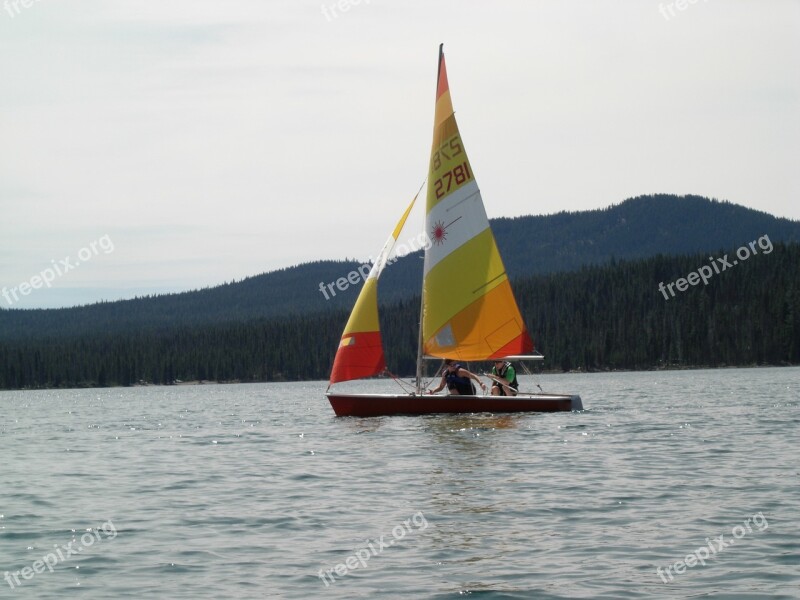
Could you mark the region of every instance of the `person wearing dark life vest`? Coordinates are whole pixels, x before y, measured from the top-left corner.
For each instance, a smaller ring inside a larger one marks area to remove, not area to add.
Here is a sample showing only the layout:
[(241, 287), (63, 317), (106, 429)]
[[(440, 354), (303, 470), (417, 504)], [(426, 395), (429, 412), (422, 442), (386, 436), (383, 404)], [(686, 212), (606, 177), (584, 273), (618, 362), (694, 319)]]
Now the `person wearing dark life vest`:
[(518, 384), (514, 367), (508, 362), (498, 358), (494, 363), (491, 373), (493, 382), (491, 392), (492, 396), (517, 396)]
[(447, 386), (450, 395), (476, 395), (476, 390), (471, 380), (478, 382), (482, 389), (486, 391), (486, 385), (475, 375), (466, 369), (462, 368), (460, 364), (451, 359), (445, 359), (445, 369), (440, 384), (435, 389), (429, 390), (429, 394), (435, 394)]

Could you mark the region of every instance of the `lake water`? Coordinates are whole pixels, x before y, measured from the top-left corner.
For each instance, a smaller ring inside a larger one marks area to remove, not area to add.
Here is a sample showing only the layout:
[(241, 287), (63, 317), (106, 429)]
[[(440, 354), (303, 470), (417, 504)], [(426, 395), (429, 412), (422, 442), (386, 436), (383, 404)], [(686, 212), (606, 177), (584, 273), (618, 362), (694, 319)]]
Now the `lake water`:
[[(544, 390), (580, 393), (586, 410), (580, 413), (359, 418), (336, 418), (324, 396), (325, 383), (221, 385), (0, 393), (0, 573), (1, 598), (260, 598), (357, 597), (494, 598), (800, 597), (800, 368), (774, 368), (634, 373), (546, 375), (539, 379)], [(393, 391), (393, 381), (354, 383), (355, 389)]]

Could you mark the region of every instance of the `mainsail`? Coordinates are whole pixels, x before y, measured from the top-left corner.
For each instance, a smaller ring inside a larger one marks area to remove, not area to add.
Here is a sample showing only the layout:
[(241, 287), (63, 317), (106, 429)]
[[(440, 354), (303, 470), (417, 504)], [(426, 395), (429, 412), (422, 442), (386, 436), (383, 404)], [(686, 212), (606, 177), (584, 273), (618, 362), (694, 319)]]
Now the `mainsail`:
[(423, 291), (423, 351), (428, 355), (465, 360), (483, 360), (511, 355), (529, 354), (534, 348), (518, 308), (484, 208), (483, 202), (458, 129), (452, 105), (443, 51), (440, 45), (434, 129), (427, 189), (426, 230), (432, 242), (425, 253)]
[(411, 202), (387, 240), (372, 267), (352, 311), (342, 336), (334, 361), (329, 384), (368, 377), (383, 372), (386, 367), (378, 316), (377, 285), (378, 279), (388, 260), (392, 250), (415, 203), (419, 192)]

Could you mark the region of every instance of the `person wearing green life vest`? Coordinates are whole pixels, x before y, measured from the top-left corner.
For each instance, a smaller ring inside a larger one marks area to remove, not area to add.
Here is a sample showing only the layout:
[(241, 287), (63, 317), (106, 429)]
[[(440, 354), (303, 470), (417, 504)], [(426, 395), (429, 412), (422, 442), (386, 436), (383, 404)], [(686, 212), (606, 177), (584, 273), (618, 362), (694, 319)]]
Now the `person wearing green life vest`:
[(491, 393), (494, 396), (517, 396), (518, 384), (515, 370), (511, 363), (500, 359), (494, 361), (494, 365), (491, 372), (491, 378), (493, 382)]

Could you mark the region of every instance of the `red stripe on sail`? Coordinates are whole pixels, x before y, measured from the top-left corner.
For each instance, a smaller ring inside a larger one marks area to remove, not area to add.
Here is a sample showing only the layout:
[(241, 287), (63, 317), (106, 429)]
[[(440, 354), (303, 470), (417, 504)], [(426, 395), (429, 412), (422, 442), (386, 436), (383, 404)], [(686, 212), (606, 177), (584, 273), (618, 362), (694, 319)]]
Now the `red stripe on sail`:
[(534, 349), (533, 343), (527, 331), (523, 331), (520, 335), (515, 338), (495, 352), (492, 356), (492, 358), (499, 358), (512, 355), (524, 355), (531, 354)]
[(368, 377), (383, 372), (386, 367), (380, 331), (355, 333), (343, 337), (335, 358), (329, 384)]
[(437, 76), (437, 88), (436, 99), (438, 100), (440, 96), (450, 89), (448, 82), (444, 56), (443, 51), (443, 44), (440, 45), (439, 68)]

